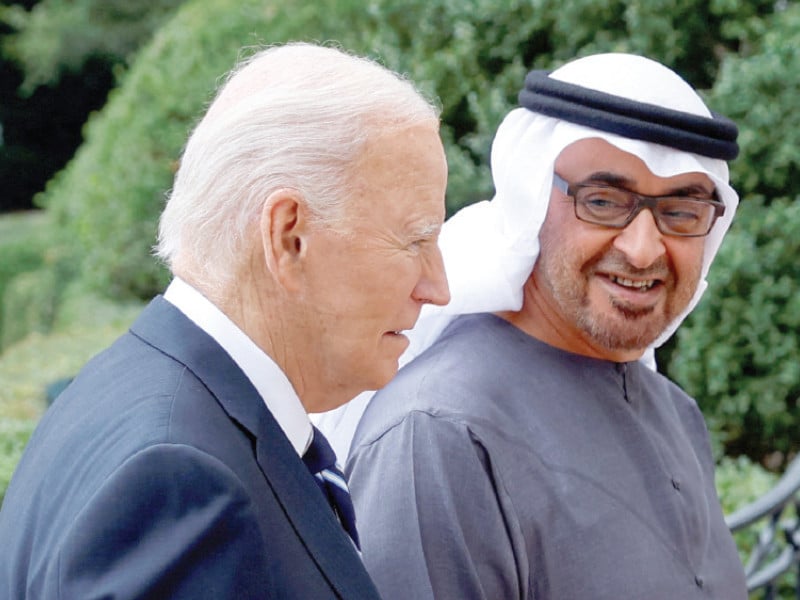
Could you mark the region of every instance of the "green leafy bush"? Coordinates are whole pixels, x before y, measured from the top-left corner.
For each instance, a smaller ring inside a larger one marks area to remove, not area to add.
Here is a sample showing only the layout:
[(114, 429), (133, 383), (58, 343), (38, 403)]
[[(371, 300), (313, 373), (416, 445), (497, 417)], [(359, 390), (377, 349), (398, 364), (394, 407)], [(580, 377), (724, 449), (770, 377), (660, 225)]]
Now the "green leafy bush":
[(715, 475), (716, 488), (719, 495), (724, 514), (731, 514), (737, 510), (753, 502), (772, 488), (778, 481), (779, 475), (767, 470), (747, 457), (742, 456), (738, 457), (724, 457), (717, 465)]
[(39, 0), (29, 12), (20, 5), (0, 6), (0, 19), (18, 32), (7, 37), (3, 50), (23, 66), (26, 74), (21, 91), (29, 95), (37, 86), (54, 83), (64, 71), (79, 71), (87, 60), (101, 56), (113, 62), (123, 62), (183, 0), (149, 0), (145, 3), (126, 0)]
[(4, 256), (0, 264), (0, 351), (34, 331), (42, 333), (48, 332), (54, 324), (65, 290), (74, 279), (80, 261), (67, 247), (54, 241), (56, 236), (51, 219), (43, 210), (0, 216), (0, 255)]
[(15, 467), (19, 460), (23, 450), (37, 422), (33, 420), (0, 419), (0, 504), (1, 504)]
[(11, 281), (2, 298), (2, 319), (4, 323), (0, 347), (6, 348), (16, 341), (20, 340), (30, 332), (37, 331), (44, 333), (50, 330), (53, 324), (56, 304), (57, 286), (53, 269), (43, 268), (37, 270), (20, 274)]
[(501, 7), (493, 0), (371, 0), (340, 0), (319, 4), (222, 0), (195, 0), (185, 3), (139, 55), (104, 109), (87, 124), (86, 142), (71, 165), (54, 180), (40, 200), (53, 211), (68, 242), (83, 259), (80, 273), (93, 287), (119, 298), (146, 298), (163, 287), (167, 276), (150, 257), (158, 217), (187, 133), (200, 114), (223, 73), (232, 66), (242, 47), (291, 40), (336, 41), (349, 50), (373, 56), (388, 66), (409, 75), (426, 92), (441, 99), (450, 176), (447, 199), (449, 211), (489, 196), (493, 193), (487, 164), (491, 140), (502, 117), (515, 102), (525, 73), (529, 68), (550, 68), (574, 56), (604, 50), (643, 52), (677, 67), (700, 86), (710, 85), (715, 75), (718, 56), (725, 47), (735, 48), (744, 32), (725, 25), (772, 9), (763, 1), (744, 7), (669, 0), (633, 5), (621, 1), (591, 0), (528, 2), (516, 0)]
[[(768, 471), (743, 455), (736, 458), (726, 457), (718, 465), (716, 471), (716, 486), (724, 512), (727, 515), (750, 504), (761, 497), (777, 483), (778, 475)], [(733, 534), (742, 561), (745, 565), (756, 543), (763, 527), (768, 525), (768, 519), (763, 519)], [(796, 569), (790, 571), (779, 577), (776, 583), (777, 598), (781, 600), (791, 600), (796, 599), (795, 588), (797, 578)], [(751, 600), (763, 600), (766, 596), (763, 589), (754, 592), (750, 595)], [(790, 510), (788, 514), (784, 513), (782, 521), (796, 518), (796, 514)], [(778, 539), (778, 545), (784, 548), (784, 540)]]
[(14, 314), (4, 316), (3, 305), (3, 299), (10, 284), (18, 275), (38, 269), (42, 266), (46, 249), (49, 242), (49, 230), (46, 223), (46, 216), (42, 211), (37, 212), (15, 213), (0, 217), (0, 285), (0, 351), (4, 345), (4, 340), (13, 335), (6, 333), (8, 329), (15, 326)]
[(749, 28), (746, 51), (725, 57), (710, 97), (713, 106), (739, 123), (741, 155), (731, 166), (732, 181), (743, 199), (731, 230), (709, 275), (710, 287), (699, 307), (691, 314), (671, 344), (667, 373), (697, 399), (709, 423), (717, 454), (745, 454), (776, 466), (800, 450), (800, 405), (800, 265), (797, 260), (800, 250), (800, 114), (791, 107), (800, 91), (800, 5), (793, 3), (763, 21), (746, 20), (741, 26)]
[(751, 34), (745, 51), (737, 55), (730, 55), (723, 61), (711, 98), (715, 108), (734, 119), (739, 124), (741, 155), (732, 165), (732, 179), (743, 196), (762, 195), (768, 202), (775, 198), (794, 196), (798, 193), (797, 183), (800, 179), (800, 112), (791, 109), (800, 92), (800, 3), (785, 3), (785, 9), (760, 22)]
[(697, 398), (713, 434), (726, 453), (763, 457), (775, 451), (788, 455), (800, 449), (800, 438), (797, 434), (800, 415), (800, 264), (800, 200), (777, 199), (767, 206), (763, 200), (751, 198), (743, 203), (736, 221), (722, 247), (709, 278), (710, 291), (677, 333), (677, 341), (668, 372), (692, 395)]
[[(162, 289), (168, 276), (150, 255), (159, 215), (185, 138), (225, 72), (233, 65), (242, 47), (293, 40), (333, 41), (404, 73), (442, 104), (444, 138), (450, 169), (447, 198), (448, 212), (493, 194), (488, 165), (491, 140), (502, 117), (512, 105), (528, 68), (551, 68), (575, 56), (602, 51), (636, 51), (667, 63), (708, 94), (712, 107), (735, 118), (741, 124), (742, 157), (733, 164), (734, 184), (743, 191), (744, 205), (754, 205), (757, 189), (768, 199), (796, 196), (799, 118), (794, 106), (799, 83), (800, 6), (795, 3), (668, 0), (633, 3), (612, 0), (536, 1), (513, 0), (500, 7), (494, 0), (336, 0), (320, 4), (254, 0), (189, 0), (137, 56), (102, 111), (93, 116), (85, 130), (86, 141), (71, 164), (51, 182), (40, 200), (56, 220), (58, 256), (70, 256), (82, 286), (117, 299), (147, 298)], [(797, 249), (788, 205), (781, 223), (763, 234), (757, 210), (742, 211), (718, 264), (712, 271), (712, 286), (704, 302), (669, 347), (667, 372), (697, 397), (708, 418), (718, 451), (747, 452), (758, 458), (777, 448), (784, 453), (798, 449), (790, 427), (797, 422), (797, 326), (790, 318), (796, 269), (791, 263)]]
[[(717, 466), (715, 477), (717, 490), (724, 514), (729, 515), (750, 504), (770, 490), (778, 480), (778, 475), (766, 470), (746, 457), (742, 456), (737, 458), (725, 457)], [(757, 541), (758, 529), (748, 528), (735, 534), (737, 545), (743, 562)]]

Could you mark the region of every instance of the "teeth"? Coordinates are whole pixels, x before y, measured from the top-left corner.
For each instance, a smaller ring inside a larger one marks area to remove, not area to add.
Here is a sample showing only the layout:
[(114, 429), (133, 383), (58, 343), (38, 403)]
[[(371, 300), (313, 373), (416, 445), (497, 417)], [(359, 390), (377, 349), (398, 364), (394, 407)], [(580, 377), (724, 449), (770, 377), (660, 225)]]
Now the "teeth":
[(642, 290), (647, 290), (653, 287), (655, 280), (644, 280), (636, 281), (629, 279), (613, 276), (611, 276), (611, 280), (619, 285), (627, 287), (634, 288)]

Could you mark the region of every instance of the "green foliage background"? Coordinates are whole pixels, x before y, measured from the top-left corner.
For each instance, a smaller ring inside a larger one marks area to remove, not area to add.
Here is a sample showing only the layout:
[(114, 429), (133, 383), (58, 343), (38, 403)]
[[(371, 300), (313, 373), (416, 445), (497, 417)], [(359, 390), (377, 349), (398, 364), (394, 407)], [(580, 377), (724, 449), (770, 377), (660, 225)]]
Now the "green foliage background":
[(677, 351), (670, 365), (670, 373), (701, 398), (709, 426), (729, 453), (764, 457), (776, 451), (786, 455), (797, 451), (800, 389), (800, 265), (800, 203), (797, 199), (777, 198), (768, 205), (764, 199), (753, 197), (740, 208), (738, 225), (731, 233), (712, 270), (709, 287), (725, 292), (709, 294), (677, 334)]
[[(772, 2), (669, 0), (630, 2), (595, 0), (507, 2), (501, 9), (494, 0), (331, 1), (325, 4), (246, 0), (209, 0), (185, 2), (135, 57), (105, 107), (86, 124), (85, 142), (70, 165), (52, 181), (39, 200), (54, 220), (58, 261), (49, 266), (63, 272), (73, 269), (81, 285), (119, 300), (144, 299), (164, 288), (166, 273), (150, 256), (157, 221), (184, 139), (225, 72), (248, 47), (291, 40), (332, 41), (352, 51), (366, 54), (405, 74), (442, 103), (443, 131), (450, 169), (447, 200), (449, 212), (493, 194), (487, 159), (495, 128), (513, 105), (524, 75), (530, 68), (552, 68), (577, 55), (603, 51), (628, 51), (648, 55), (672, 66), (703, 91), (714, 108), (735, 118), (741, 125), (742, 156), (732, 166), (733, 180), (748, 206), (761, 197), (778, 223), (796, 222), (792, 185), (797, 179), (800, 117), (793, 107), (800, 78), (800, 7), (786, 2), (778, 12)], [(785, 361), (798, 358), (792, 342), (773, 343), (771, 336), (796, 337), (797, 325), (789, 321), (773, 328), (769, 316), (792, 308), (780, 299), (796, 296), (797, 279), (783, 269), (791, 256), (792, 242), (781, 236), (769, 251), (753, 231), (762, 210), (743, 210), (721, 254), (719, 272), (705, 302), (663, 354), (662, 367), (699, 400), (711, 424), (718, 451), (761, 453), (772, 447), (787, 456), (800, 446), (790, 424), (797, 422), (798, 373)], [(746, 299), (759, 318), (746, 341), (732, 334), (746, 314), (728, 296)], [(770, 278), (725, 276), (726, 264), (738, 274), (745, 267), (783, 280), (782, 293), (768, 289)], [(740, 244), (749, 244), (752, 250), (743, 255)], [(773, 351), (759, 354), (766, 343)]]
[[(9, 215), (0, 220), (0, 256), (4, 257), (0, 263), (0, 301), (14, 280), (22, 274), (39, 269), (43, 264), (45, 251), (48, 241), (47, 232), (44, 226), (45, 214), (32, 214), (30, 215)], [(0, 349), (23, 336), (36, 327), (39, 323), (29, 323), (23, 327), (19, 327), (21, 319), (16, 316), (5, 316), (5, 304), (0, 302)]]
[[(118, 62), (118, 84), (104, 108), (91, 117), (84, 130), (85, 142), (67, 168), (56, 176), (37, 200), (47, 216), (25, 244), (0, 235), (0, 288), (5, 326), (0, 323), (0, 343), (18, 353), (19, 340), (32, 331), (64, 332), (78, 323), (84, 332), (93, 319), (122, 326), (113, 307), (135, 306), (162, 289), (168, 276), (150, 255), (160, 212), (186, 138), (224, 74), (240, 56), (261, 45), (296, 40), (335, 43), (403, 72), (442, 104), (444, 138), (450, 170), (447, 199), (448, 212), (493, 195), (488, 157), (496, 126), (513, 105), (525, 73), (532, 68), (553, 68), (576, 56), (603, 51), (624, 51), (648, 55), (672, 67), (700, 90), (713, 108), (739, 122), (742, 154), (731, 166), (732, 182), (742, 195), (742, 208), (711, 272), (711, 287), (698, 308), (659, 355), (660, 367), (697, 399), (707, 419), (718, 456), (744, 454), (777, 470), (800, 449), (800, 347), (800, 269), (796, 262), (800, 241), (800, 113), (795, 107), (800, 85), (800, 4), (762, 0), (506, 0), (331, 0), (325, 3), (272, 0), (156, 0), (132, 4), (119, 0), (43, 0), (35, 12), (7, 11), (0, 15), (21, 29), (7, 49), (27, 67), (26, 89), (49, 82), (93, 56), (110, 56)], [(0, 434), (18, 450), (33, 416)], [(86, 34), (76, 43), (75, 31), (83, 26)], [(745, 481), (758, 466), (742, 470)]]
[(28, 12), (21, 5), (0, 6), (0, 19), (23, 33), (9, 38), (4, 49), (6, 55), (12, 57), (23, 66), (26, 75), (21, 87), (22, 94), (29, 94), (39, 86), (54, 83), (66, 72), (79, 71), (90, 57), (99, 57), (124, 62), (184, 0), (150, 0), (135, 2), (124, 0), (41, 0)]
[(732, 182), (742, 197), (740, 209), (710, 273), (707, 295), (676, 335), (670, 360), (666, 364), (668, 373), (698, 400), (709, 424), (718, 454), (745, 454), (775, 467), (800, 451), (800, 267), (796, 259), (800, 253), (800, 113), (791, 107), (800, 93), (800, 5), (790, 2), (785, 10), (761, 20), (751, 18), (745, 22), (750, 29), (743, 51), (725, 56), (709, 98), (714, 108), (739, 123), (741, 154), (731, 167)]
[[(24, 94), (98, 58), (115, 62), (118, 83), (104, 108), (92, 116), (84, 128), (84, 145), (37, 199), (44, 212), (19, 219), (0, 219), (0, 483), (0, 500), (11, 472), (44, 406), (44, 385), (72, 375), (86, 359), (124, 329), (143, 302), (164, 287), (168, 274), (150, 257), (158, 218), (187, 135), (227, 70), (243, 55), (264, 44), (301, 40), (338, 44), (406, 74), (442, 105), (443, 133), (450, 170), (447, 199), (448, 212), (493, 195), (488, 156), (496, 127), (512, 106), (527, 70), (554, 67), (577, 56), (604, 51), (623, 51), (648, 55), (672, 67), (699, 89), (713, 108), (739, 123), (741, 155), (731, 166), (732, 182), (742, 196), (741, 209), (711, 271), (709, 291), (693, 314), (658, 355), (660, 367), (697, 399), (706, 417), (720, 464), (717, 483), (726, 513), (762, 494), (776, 480), (761, 465), (777, 471), (800, 450), (800, 265), (800, 110), (800, 6), (796, 1), (750, 0), (332, 0), (325, 2), (275, 0), (42, 0), (32, 12), (0, 5), (0, 19), (19, 29), (2, 50), (25, 66)], [(753, 540), (736, 539), (745, 550)]]

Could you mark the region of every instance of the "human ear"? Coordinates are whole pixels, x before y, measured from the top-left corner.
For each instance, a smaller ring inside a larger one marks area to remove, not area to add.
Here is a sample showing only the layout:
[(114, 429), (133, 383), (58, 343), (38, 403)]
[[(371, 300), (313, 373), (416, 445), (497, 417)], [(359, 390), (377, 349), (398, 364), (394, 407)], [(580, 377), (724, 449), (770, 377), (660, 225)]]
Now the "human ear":
[(284, 287), (291, 290), (297, 290), (299, 268), (302, 260), (306, 256), (308, 228), (307, 210), (301, 194), (296, 189), (282, 188), (271, 193), (264, 204), (261, 215), (260, 228), (266, 265), (276, 280)]

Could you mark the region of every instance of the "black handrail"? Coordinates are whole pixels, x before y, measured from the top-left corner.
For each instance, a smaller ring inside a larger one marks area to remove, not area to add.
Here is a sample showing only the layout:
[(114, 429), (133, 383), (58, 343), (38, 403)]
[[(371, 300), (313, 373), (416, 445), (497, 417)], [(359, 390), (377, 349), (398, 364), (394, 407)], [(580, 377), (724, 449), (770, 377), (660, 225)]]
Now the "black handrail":
[(779, 579), (793, 568), (797, 569), (796, 597), (800, 600), (800, 454), (793, 460), (775, 486), (768, 492), (750, 504), (739, 509), (726, 518), (726, 523), (732, 532), (743, 530), (763, 520), (767, 521), (759, 532), (758, 539), (745, 562), (745, 567), (748, 589), (752, 591), (764, 588), (766, 600), (774, 599), (775, 589)]

